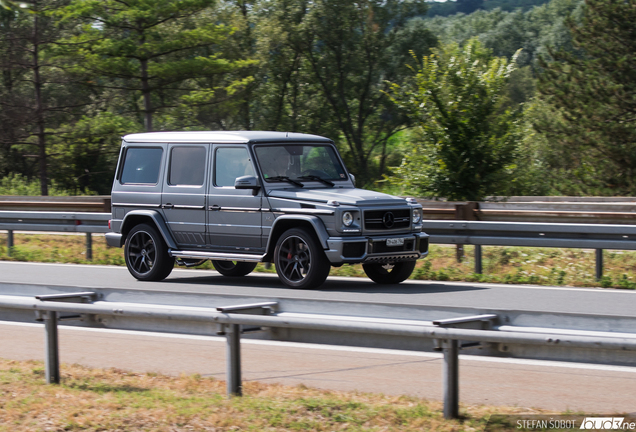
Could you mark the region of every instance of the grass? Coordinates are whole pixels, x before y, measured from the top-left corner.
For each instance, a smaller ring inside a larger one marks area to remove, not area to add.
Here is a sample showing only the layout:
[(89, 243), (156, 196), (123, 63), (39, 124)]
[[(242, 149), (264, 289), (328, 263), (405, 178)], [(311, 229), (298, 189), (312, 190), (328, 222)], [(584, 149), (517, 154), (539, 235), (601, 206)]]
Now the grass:
[[(483, 274), (474, 274), (473, 246), (466, 246), (466, 258), (459, 264), (455, 257), (455, 248), (451, 246), (431, 245), (429, 257), (419, 261), (411, 278), (421, 280), (457, 281), (547, 285), (565, 285), (581, 287), (594, 287), (636, 289), (636, 251), (604, 251), (604, 278), (600, 281), (595, 280), (595, 255), (593, 250), (546, 248), (498, 247), (483, 247)], [(107, 248), (104, 238), (95, 236), (93, 242), (93, 261), (87, 261), (85, 255), (85, 236), (70, 235), (14, 234), (14, 248), (9, 258), (6, 243), (6, 234), (0, 234), (0, 260), (94, 264), (125, 265), (122, 248)], [(360, 265), (346, 265), (331, 270), (331, 275), (346, 276), (365, 276)], [(273, 268), (267, 269), (261, 263), (255, 271), (274, 272)], [(210, 269), (214, 268), (209, 261), (197, 268)]]
[[(62, 365), (61, 371), (62, 381), (61, 385), (44, 385), (43, 363), (34, 361), (15, 361), (0, 359), (0, 432), (39, 431), (253, 431), (441, 431), (463, 431), (470, 432), (484, 429), (491, 415), (521, 414), (522, 409), (479, 406), (462, 406), (460, 420), (444, 420), (441, 403), (405, 396), (390, 396), (352, 392), (325, 391), (300, 386), (294, 387), (248, 382), (244, 383), (244, 397), (226, 399), (224, 382), (198, 375), (173, 377), (152, 373), (135, 373), (114, 369), (92, 369), (77, 365)], [(512, 431), (516, 428), (506, 423), (498, 426), (497, 431)], [(532, 414), (544, 414), (533, 410)]]

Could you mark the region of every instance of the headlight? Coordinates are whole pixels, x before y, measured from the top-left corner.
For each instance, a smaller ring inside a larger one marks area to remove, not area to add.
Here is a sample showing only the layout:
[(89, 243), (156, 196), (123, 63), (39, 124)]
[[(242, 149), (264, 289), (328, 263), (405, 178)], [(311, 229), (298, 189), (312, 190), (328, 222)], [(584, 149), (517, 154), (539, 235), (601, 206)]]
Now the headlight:
[(342, 216), (342, 221), (345, 226), (348, 227), (352, 225), (354, 220), (353, 217), (353, 215), (349, 212), (344, 212)]
[(418, 208), (417, 208), (413, 210), (412, 216), (412, 220), (413, 224), (418, 224), (422, 219), (422, 210)]

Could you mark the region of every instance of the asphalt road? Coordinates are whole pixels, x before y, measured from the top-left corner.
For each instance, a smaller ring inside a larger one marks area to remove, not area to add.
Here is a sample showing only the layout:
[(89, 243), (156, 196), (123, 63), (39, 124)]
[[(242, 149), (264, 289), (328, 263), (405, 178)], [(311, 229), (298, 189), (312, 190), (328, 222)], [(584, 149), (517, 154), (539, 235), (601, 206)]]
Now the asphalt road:
[(275, 275), (254, 273), (242, 278), (226, 278), (213, 271), (190, 269), (175, 269), (164, 282), (141, 282), (134, 279), (125, 267), (7, 262), (0, 262), (0, 284), (25, 284), (76, 287), (80, 290), (95, 288), (210, 294), (242, 295), (266, 299), (277, 298), (291, 298), (311, 300), (333, 300), (350, 302), (401, 305), (478, 308), (560, 313), (570, 313), (628, 317), (636, 317), (636, 291), (625, 290), (468, 283), (428, 281), (407, 281), (399, 285), (380, 286), (365, 278), (352, 278), (330, 277), (318, 290), (304, 291), (284, 288)]

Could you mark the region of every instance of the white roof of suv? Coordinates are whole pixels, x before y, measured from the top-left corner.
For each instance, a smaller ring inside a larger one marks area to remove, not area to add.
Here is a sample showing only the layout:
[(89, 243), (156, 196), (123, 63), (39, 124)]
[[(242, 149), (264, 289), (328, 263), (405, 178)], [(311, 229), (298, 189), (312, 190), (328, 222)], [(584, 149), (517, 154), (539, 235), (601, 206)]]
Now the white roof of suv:
[(289, 141), (296, 142), (333, 142), (329, 139), (321, 136), (307, 134), (286, 132), (256, 131), (188, 131), (184, 132), (154, 132), (131, 134), (124, 136), (123, 140), (128, 143), (248, 143), (281, 142)]

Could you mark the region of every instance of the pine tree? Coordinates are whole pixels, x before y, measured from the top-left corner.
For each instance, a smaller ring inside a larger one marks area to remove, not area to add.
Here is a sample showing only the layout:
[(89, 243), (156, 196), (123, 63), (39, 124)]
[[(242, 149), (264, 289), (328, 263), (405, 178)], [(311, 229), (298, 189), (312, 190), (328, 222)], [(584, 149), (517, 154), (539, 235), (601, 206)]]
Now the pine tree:
[(636, 25), (636, 0), (586, 0), (580, 23), (571, 17), (566, 22), (578, 52), (570, 53), (563, 51), (551, 52), (554, 62), (542, 62), (545, 70), (541, 77), (539, 89), (543, 97), (552, 107), (556, 115), (547, 116), (535, 125), (538, 130), (545, 133), (554, 146), (558, 146), (567, 157), (561, 161), (583, 183), (601, 188), (589, 192), (604, 190), (616, 195), (636, 194)]

